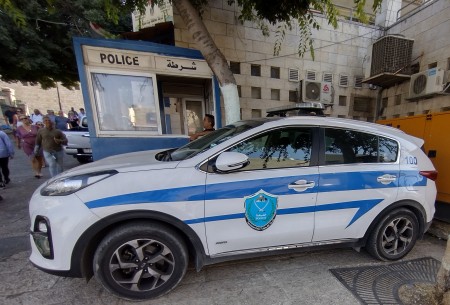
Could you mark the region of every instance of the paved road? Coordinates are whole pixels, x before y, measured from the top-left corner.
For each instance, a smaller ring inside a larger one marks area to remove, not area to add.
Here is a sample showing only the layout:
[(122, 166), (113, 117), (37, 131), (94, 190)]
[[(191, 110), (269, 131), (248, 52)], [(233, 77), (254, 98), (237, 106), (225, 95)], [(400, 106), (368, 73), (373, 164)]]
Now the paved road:
[[(156, 300), (140, 302), (139, 304), (177, 305), (228, 304), (232, 305), (299, 304), (360, 304), (357, 299), (329, 272), (330, 268), (368, 264), (380, 264), (363, 251), (359, 253), (350, 249), (315, 251), (292, 255), (276, 256), (262, 259), (244, 260), (205, 267), (199, 274), (190, 269), (179, 287), (169, 294)], [(44, 178), (39, 180), (34, 177), (27, 159), (22, 151), (17, 151), (15, 159), (10, 161), (11, 177), (12, 182), (0, 194), (5, 198), (0, 203), (0, 304), (5, 305), (32, 304), (40, 305), (61, 304), (93, 304), (122, 305), (136, 303), (119, 299), (105, 291), (94, 279), (88, 282), (82, 279), (63, 278), (50, 275), (36, 269), (28, 262), (29, 248), (28, 233), (29, 229), (28, 202), (34, 190), (49, 177), (48, 170), (44, 169)], [(440, 260), (445, 250), (445, 242), (427, 235), (416, 246), (407, 259), (430, 256)], [(66, 157), (66, 168), (77, 166), (77, 161), (70, 157)]]

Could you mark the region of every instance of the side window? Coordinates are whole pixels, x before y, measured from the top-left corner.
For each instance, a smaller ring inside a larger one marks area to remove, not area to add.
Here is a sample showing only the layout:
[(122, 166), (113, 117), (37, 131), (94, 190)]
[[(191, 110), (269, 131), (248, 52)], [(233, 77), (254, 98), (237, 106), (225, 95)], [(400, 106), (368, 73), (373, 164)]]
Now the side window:
[(339, 164), (362, 163), (378, 163), (378, 136), (360, 132), (349, 130), (327, 128), (325, 131), (325, 164)]
[(397, 160), (398, 152), (398, 144), (396, 141), (386, 138), (361, 132), (349, 130), (327, 128), (325, 131), (325, 164), (338, 164), (361, 163), (385, 163), (394, 162)]
[(398, 152), (398, 143), (394, 140), (382, 137), (379, 137), (379, 162), (385, 163), (394, 162), (397, 160)]
[(250, 164), (241, 170), (245, 171), (248, 170), (269, 169), (293, 167), (302, 167), (309, 166), (311, 158), (312, 136), (312, 130), (309, 128), (287, 128), (268, 132), (242, 142), (231, 148), (228, 151), (246, 154), (249, 158)]

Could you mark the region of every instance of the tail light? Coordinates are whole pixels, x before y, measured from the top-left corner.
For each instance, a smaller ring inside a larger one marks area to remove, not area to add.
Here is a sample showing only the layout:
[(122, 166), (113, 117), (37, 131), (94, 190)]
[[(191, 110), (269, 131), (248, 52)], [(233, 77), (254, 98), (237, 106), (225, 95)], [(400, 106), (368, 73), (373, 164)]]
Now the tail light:
[(434, 170), (435, 171), (422, 171), (418, 172), (421, 173), (419, 174), (433, 181), (437, 180), (438, 172)]

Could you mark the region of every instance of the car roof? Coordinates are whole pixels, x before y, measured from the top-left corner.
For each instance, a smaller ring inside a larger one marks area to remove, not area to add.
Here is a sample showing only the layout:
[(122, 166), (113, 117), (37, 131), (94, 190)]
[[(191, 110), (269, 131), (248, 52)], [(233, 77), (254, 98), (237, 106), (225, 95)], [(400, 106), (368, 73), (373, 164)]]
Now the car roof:
[(423, 140), (405, 133), (402, 130), (388, 126), (369, 122), (342, 118), (319, 116), (292, 116), (288, 117), (270, 117), (240, 121), (250, 125), (254, 125), (256, 126), (266, 124), (280, 125), (299, 124), (317, 126), (326, 126), (352, 129), (390, 136), (403, 139), (413, 143), (419, 147), (423, 145)]

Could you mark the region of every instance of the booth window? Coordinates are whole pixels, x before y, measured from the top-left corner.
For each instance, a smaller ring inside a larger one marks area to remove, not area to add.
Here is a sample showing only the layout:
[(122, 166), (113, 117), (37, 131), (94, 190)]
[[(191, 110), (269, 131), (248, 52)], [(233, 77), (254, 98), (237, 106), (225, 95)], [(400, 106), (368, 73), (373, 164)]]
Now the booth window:
[(155, 90), (152, 77), (144, 76), (122, 75), (99, 73), (92, 73), (92, 82), (97, 114), (100, 133), (133, 132), (149, 134), (160, 134), (159, 111), (158, 103), (155, 102)]

